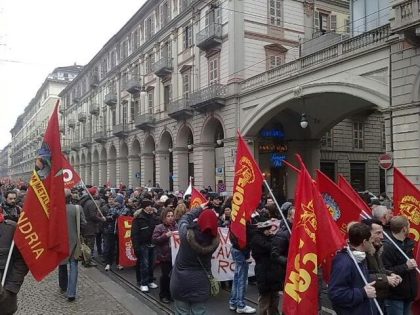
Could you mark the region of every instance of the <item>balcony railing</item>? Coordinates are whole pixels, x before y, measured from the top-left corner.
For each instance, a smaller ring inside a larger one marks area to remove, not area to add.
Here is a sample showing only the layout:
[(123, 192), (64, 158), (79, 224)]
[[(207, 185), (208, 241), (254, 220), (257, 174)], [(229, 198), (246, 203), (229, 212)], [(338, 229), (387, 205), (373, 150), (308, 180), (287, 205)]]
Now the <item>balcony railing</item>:
[(114, 106), (116, 105), (118, 100), (117, 99), (117, 94), (115, 92), (111, 92), (107, 94), (106, 94), (104, 99), (104, 103), (109, 106)]
[(211, 111), (219, 108), (225, 105), (226, 92), (227, 90), (225, 85), (219, 84), (214, 84), (207, 87), (197, 91), (192, 94), (189, 100), (191, 108), (200, 111)]
[(172, 58), (164, 57), (154, 63), (152, 67), (154, 72), (156, 76), (161, 77), (163, 77), (172, 73), (173, 69)]
[(71, 147), (68, 145), (63, 145), (62, 148), (62, 152), (66, 154), (69, 154), (71, 150)]
[(197, 33), (196, 38), (196, 42), (198, 47), (203, 50), (207, 50), (219, 45), (222, 43), (222, 25), (214, 23), (212, 23), (205, 27), (204, 29)]
[(125, 89), (128, 93), (133, 94), (139, 93), (141, 90), (141, 85), (139, 79), (135, 78), (132, 78), (127, 81)]
[(393, 32), (397, 31), (406, 30), (415, 26), (420, 25), (420, 0), (409, 0), (407, 1), (401, 1), (393, 6), (395, 18), (391, 25)]
[(92, 142), (92, 140), (91, 136), (87, 136), (83, 138), (82, 138), (81, 142), (81, 146), (86, 147), (87, 147), (87, 148), (91, 146)]
[(173, 101), (169, 103), (167, 108), (168, 116), (174, 119), (179, 120), (185, 119), (192, 116), (193, 112), (193, 111), (189, 104), (189, 100), (184, 98)]
[(68, 125), (70, 128), (74, 128), (75, 126), (75, 120), (73, 118), (69, 118), (71, 119), (68, 119)]
[(78, 114), (78, 121), (81, 122), (86, 122), (86, 113), (82, 112), (81, 112), (79, 113)]
[(113, 130), (112, 131), (114, 136), (119, 137), (126, 137), (128, 134), (128, 125), (126, 123), (122, 123), (113, 126)]
[(99, 105), (95, 103), (91, 103), (89, 107), (89, 113), (93, 115), (99, 115), (100, 111)]
[(71, 149), (75, 151), (78, 151), (80, 148), (80, 143), (77, 141), (73, 141), (71, 144)]
[(150, 129), (154, 127), (155, 120), (154, 115), (150, 113), (145, 113), (147, 114), (142, 114), (138, 115), (135, 119), (135, 127), (142, 130), (146, 130)]
[(99, 132), (95, 132), (93, 136), (94, 141), (99, 142), (97, 143), (102, 143), (106, 141), (107, 139), (107, 137), (105, 131), (97, 131)]

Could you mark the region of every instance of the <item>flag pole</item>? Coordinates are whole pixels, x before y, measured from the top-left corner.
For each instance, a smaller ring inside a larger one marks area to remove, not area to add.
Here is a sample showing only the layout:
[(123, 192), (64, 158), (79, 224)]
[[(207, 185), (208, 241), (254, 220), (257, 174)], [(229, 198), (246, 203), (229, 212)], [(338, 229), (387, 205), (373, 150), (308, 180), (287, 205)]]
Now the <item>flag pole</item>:
[(14, 246), (14, 240), (12, 240), (11, 246), (9, 251), (5, 267), (1, 282), (1, 285), (4, 286), (8, 270), (10, 264), (11, 258), (13, 252)]
[(271, 189), (268, 184), (268, 183), (265, 178), (264, 181), (264, 183), (267, 189), (268, 189), (271, 196), (276, 205), (279, 212), (281, 216), (284, 221), (286, 227), (290, 234), (291, 234), (291, 230), (286, 218), (280, 209), (280, 207)]
[(82, 185), (88, 194), (91, 199), (94, 203), (98, 211), (103, 218), (105, 218), (102, 212), (95, 201), (93, 197), (90, 193), (85, 184), (83, 180), (81, 178), (81, 181)]
[[(404, 251), (396, 244), (394, 240), (393, 241), (389, 234), (384, 231), (383, 232), (383, 233), (385, 236), (391, 243), (403, 256), (407, 261), (410, 259)], [(372, 217), (363, 210), (362, 211), (362, 212), (365, 217), (370, 219)], [(415, 268), (418, 274), (420, 274), (420, 270), (417, 266), (417, 268)]]
[[(351, 251), (349, 247), (347, 245), (346, 249), (348, 253), (355, 265), (365, 285), (368, 285), (368, 283), (361, 269)], [(380, 307), (376, 298), (373, 298), (375, 304), (378, 310), (380, 315), (383, 315), (382, 309)]]

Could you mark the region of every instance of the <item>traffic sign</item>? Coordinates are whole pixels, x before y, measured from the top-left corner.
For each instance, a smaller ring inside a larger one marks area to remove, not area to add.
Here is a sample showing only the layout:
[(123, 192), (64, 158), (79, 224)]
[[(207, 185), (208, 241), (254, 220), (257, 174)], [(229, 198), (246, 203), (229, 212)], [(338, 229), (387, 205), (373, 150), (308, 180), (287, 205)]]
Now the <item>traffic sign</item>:
[(393, 160), (391, 155), (387, 153), (386, 153), (379, 156), (379, 165), (381, 169), (387, 170), (391, 168), (393, 163)]

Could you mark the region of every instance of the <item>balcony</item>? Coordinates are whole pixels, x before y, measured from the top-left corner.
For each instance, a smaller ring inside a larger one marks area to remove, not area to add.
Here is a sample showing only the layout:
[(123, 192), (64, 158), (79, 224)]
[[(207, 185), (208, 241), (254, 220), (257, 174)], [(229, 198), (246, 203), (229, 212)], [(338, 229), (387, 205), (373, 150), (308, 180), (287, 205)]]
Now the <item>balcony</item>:
[(394, 10), (394, 15), (395, 17), (393, 21), (391, 19), (391, 26), (392, 32), (404, 32), (406, 36), (420, 43), (420, 41), (415, 34), (420, 32), (420, 0), (410, 0), (406, 1), (397, 1), (397, 3), (392, 6)]
[(154, 72), (156, 76), (161, 77), (167, 76), (167, 75), (171, 74), (173, 70), (172, 59), (173, 58), (164, 57), (154, 63), (152, 67)]
[(89, 109), (89, 113), (93, 115), (99, 115), (100, 111), (99, 105), (95, 103), (91, 103), (93, 104), (90, 104)]
[(71, 150), (71, 147), (68, 145), (63, 145), (62, 148), (62, 152), (66, 154), (69, 154)]
[(129, 80), (128, 81), (125, 89), (128, 93), (132, 94), (136, 94), (140, 92), (141, 90), (141, 86), (140, 82), (137, 78), (133, 78)]
[(99, 131), (95, 133), (94, 133), (93, 137), (94, 141), (96, 141), (98, 143), (103, 143), (107, 140), (106, 133), (103, 131)]
[(116, 105), (118, 100), (117, 99), (117, 94), (115, 92), (111, 92), (107, 94), (106, 94), (104, 99), (104, 103), (109, 106), (114, 106)]
[(96, 73), (95, 75), (92, 75), (89, 80), (90, 87), (94, 88), (98, 87), (99, 83), (99, 77)]
[(221, 107), (225, 106), (226, 90), (226, 86), (219, 84), (214, 84), (195, 92), (191, 94), (190, 100), (190, 104), (191, 108), (201, 112), (212, 111)]
[(73, 98), (73, 102), (76, 104), (80, 103), (81, 99), (81, 97), (80, 96), (76, 96)]
[(86, 148), (90, 147), (92, 143), (92, 139), (91, 136), (87, 136), (83, 138), (82, 138), (81, 142), (81, 146), (86, 147)]
[(69, 118), (68, 121), (68, 125), (70, 128), (74, 128), (75, 126), (75, 120), (73, 118)]
[(135, 119), (135, 127), (142, 130), (146, 130), (150, 129), (154, 127), (155, 119), (153, 115), (154, 114), (147, 113), (146, 114), (142, 114), (138, 115)]
[(197, 45), (200, 49), (205, 51), (215, 47), (221, 44), (222, 42), (222, 25), (213, 23), (211, 24), (210, 24), (198, 33), (197, 33), (196, 37), (196, 41)]
[(86, 113), (82, 112), (81, 112), (79, 113), (78, 114), (78, 121), (83, 123), (86, 122)]
[(113, 130), (112, 131), (114, 136), (122, 138), (127, 136), (128, 134), (128, 126), (126, 123), (122, 123), (113, 126)]
[(80, 148), (80, 143), (77, 141), (73, 141), (70, 147), (71, 147), (71, 150), (78, 151)]
[(184, 98), (177, 100), (169, 103), (167, 108), (168, 116), (174, 119), (178, 120), (182, 120), (190, 117), (193, 115), (193, 111), (191, 107), (189, 105), (189, 100)]

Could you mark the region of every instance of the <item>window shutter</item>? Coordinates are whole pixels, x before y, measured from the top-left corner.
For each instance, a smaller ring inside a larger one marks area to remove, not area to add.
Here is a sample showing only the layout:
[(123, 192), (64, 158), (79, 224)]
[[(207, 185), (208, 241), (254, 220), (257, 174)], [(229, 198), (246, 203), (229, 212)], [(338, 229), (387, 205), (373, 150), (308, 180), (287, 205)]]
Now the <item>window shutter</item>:
[(315, 11), (314, 18), (314, 24), (315, 30), (313, 31), (317, 30), (320, 30), (320, 23), (319, 12), (317, 11)]
[(330, 25), (331, 23), (330, 27), (331, 31), (334, 31), (335, 32), (337, 28), (337, 16), (335, 15), (331, 15), (330, 18)]

